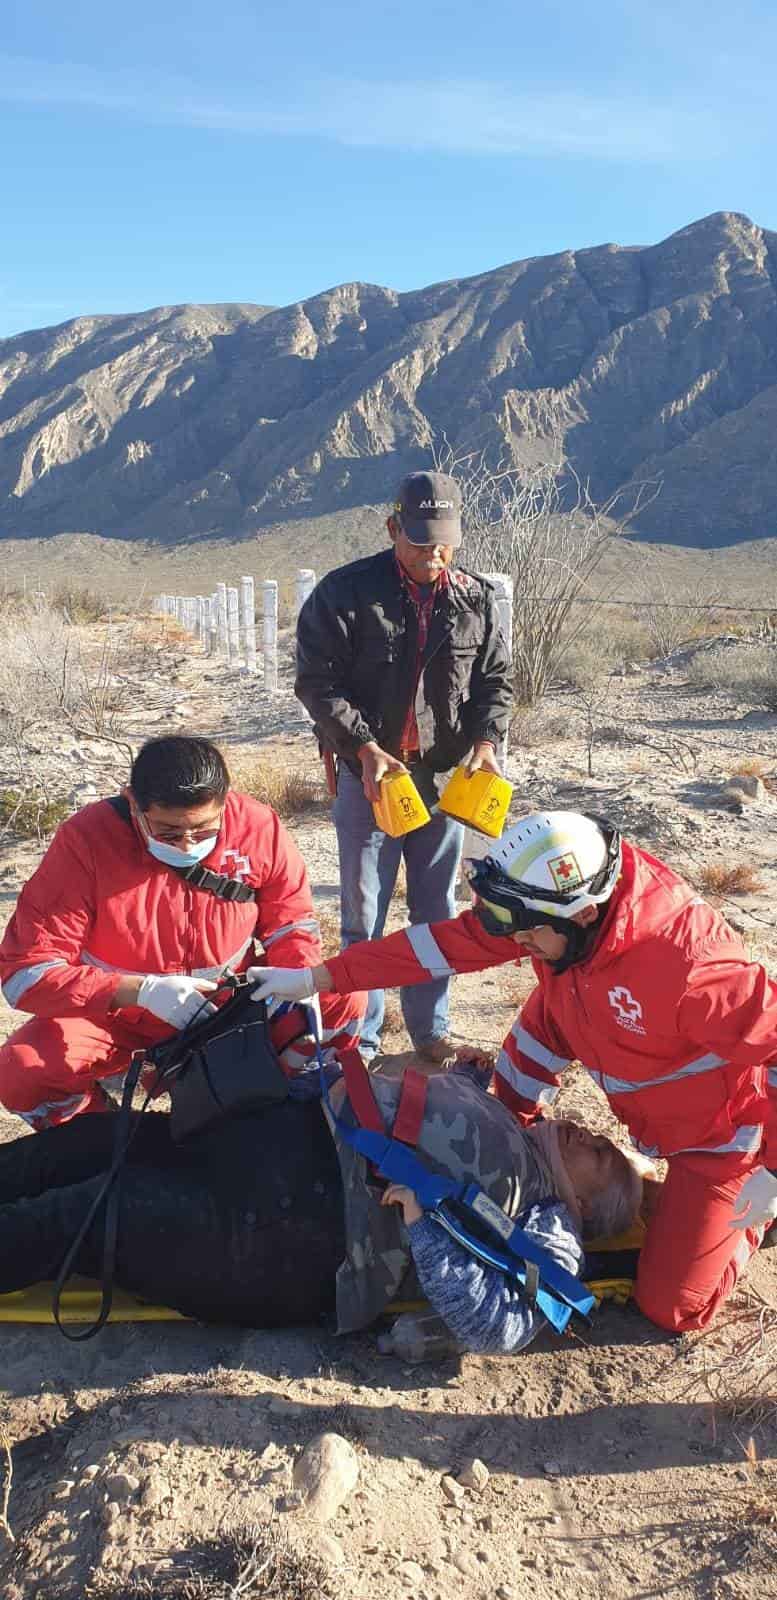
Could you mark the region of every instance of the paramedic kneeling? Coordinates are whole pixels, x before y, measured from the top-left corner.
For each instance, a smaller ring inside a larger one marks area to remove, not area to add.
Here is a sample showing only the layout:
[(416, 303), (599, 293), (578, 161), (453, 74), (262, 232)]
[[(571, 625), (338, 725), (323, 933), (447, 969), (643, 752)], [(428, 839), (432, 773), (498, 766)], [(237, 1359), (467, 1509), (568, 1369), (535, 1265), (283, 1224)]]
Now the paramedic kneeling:
[[(303, 965), (320, 961), (321, 947), (304, 860), (275, 813), (267, 806), (231, 789), (225, 760), (214, 745), (200, 737), (172, 736), (151, 740), (139, 751), (124, 795), (85, 806), (60, 827), (36, 872), (24, 887), (0, 947), (0, 979), (7, 1004), (34, 1014), (0, 1049), (0, 1102), (37, 1130), (110, 1105), (99, 1080), (126, 1072), (132, 1053), (179, 1030), (210, 1005), (206, 997), (226, 971), (241, 972), (255, 959), (254, 940), (283, 960)], [(302, 1012), (279, 1004), (272, 1022), (272, 1038), (287, 1073), (306, 1068), (313, 1053)], [(357, 1043), (364, 997), (330, 997), (322, 1005), (325, 1041), (334, 1046)]]
[(522, 1123), (530, 1123), (555, 1099), (563, 1072), (573, 1059), (583, 1063), (642, 1152), (668, 1159), (668, 1173), (641, 1252), (635, 1296), (645, 1315), (673, 1332), (705, 1327), (728, 1296), (777, 1209), (777, 987), (761, 965), (749, 961), (741, 941), (730, 925), (667, 865), (625, 840), (604, 820), (567, 811), (530, 815), (504, 835), (485, 860), (472, 866), (473, 910), (432, 925), (411, 943), (406, 932), (354, 946), (310, 974), (269, 972), (267, 989), (291, 999), (300, 987), (347, 993), (376, 983), (409, 985), (433, 974), (477, 971), (528, 956), (538, 981), (504, 1042), (496, 1063), (496, 1092)]

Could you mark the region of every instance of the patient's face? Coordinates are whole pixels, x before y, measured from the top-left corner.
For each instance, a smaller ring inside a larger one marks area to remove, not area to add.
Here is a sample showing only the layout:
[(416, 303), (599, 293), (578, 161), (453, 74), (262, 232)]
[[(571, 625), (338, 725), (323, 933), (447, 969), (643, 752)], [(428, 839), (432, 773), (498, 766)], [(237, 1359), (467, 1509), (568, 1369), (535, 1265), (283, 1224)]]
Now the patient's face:
[(590, 1199), (607, 1187), (615, 1175), (615, 1164), (618, 1158), (616, 1148), (606, 1136), (595, 1134), (580, 1124), (567, 1120), (558, 1120), (557, 1127), (560, 1154), (577, 1196), (582, 1203)]

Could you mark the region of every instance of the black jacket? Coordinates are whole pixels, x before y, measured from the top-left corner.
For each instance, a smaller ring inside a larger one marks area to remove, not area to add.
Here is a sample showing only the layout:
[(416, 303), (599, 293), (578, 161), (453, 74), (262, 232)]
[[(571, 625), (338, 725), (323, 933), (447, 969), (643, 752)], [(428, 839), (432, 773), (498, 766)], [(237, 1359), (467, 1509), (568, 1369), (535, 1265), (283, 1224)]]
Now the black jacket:
[[(417, 614), (401, 580), (392, 548), (331, 571), (315, 588), (300, 612), (297, 634), (297, 676), (294, 691), (312, 716), (322, 746), (337, 753), (357, 775), (361, 772), (355, 751), (371, 739), (392, 753), (397, 753), (414, 685), (418, 627)], [(431, 742), (422, 739), (425, 766), (438, 773), (457, 765), (477, 739), (490, 739), (498, 746), (506, 733), (511, 699), (510, 672), (506, 646), (498, 625), (493, 587), (483, 578), (452, 567), (448, 583), (435, 600), (422, 667), (423, 695), (434, 720)]]

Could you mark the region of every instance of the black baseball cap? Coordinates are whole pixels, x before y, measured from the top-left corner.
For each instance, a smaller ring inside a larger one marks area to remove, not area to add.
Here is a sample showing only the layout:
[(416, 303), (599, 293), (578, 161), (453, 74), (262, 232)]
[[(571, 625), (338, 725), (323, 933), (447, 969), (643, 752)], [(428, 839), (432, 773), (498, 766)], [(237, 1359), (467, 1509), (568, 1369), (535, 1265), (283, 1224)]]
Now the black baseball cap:
[(436, 545), (460, 546), (463, 538), (461, 523), (461, 495), (457, 483), (451, 476), (438, 472), (414, 472), (402, 481), (394, 507), (405, 535), (412, 544), (421, 546)]

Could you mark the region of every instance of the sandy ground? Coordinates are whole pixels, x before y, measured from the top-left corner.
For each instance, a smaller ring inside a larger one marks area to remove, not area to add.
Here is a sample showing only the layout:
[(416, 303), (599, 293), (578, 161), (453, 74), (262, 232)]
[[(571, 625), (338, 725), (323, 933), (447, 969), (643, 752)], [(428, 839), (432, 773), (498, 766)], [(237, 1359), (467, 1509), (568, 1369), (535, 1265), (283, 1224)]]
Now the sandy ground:
[[(115, 1325), (86, 1347), (68, 1345), (53, 1328), (3, 1325), (3, 1415), (14, 1469), (8, 1511), (17, 1544), (0, 1537), (0, 1590), (7, 1600), (77, 1600), (94, 1592), (165, 1594), (183, 1554), (236, 1523), (274, 1515), (296, 1543), (321, 1559), (331, 1595), (384, 1600), (517, 1600), (540, 1596), (697, 1600), (777, 1596), (777, 1389), (774, 1372), (777, 1295), (775, 1253), (762, 1253), (724, 1324), (703, 1339), (669, 1340), (630, 1307), (604, 1306), (589, 1332), (558, 1340), (548, 1335), (517, 1359), (455, 1358), (415, 1367), (378, 1355), (373, 1334), (338, 1339), (327, 1327), (274, 1334), (187, 1324)], [(723, 902), (758, 957), (777, 970), (775, 922), (777, 797), (767, 783), (777, 771), (777, 720), (688, 686), (682, 661), (639, 672), (610, 686), (604, 739), (594, 747), (594, 778), (587, 777), (579, 703), (569, 691), (550, 697), (510, 761), (517, 812), (553, 802), (606, 811), (696, 881), (707, 863), (754, 865), (761, 889)], [(311, 736), (287, 689), (272, 701), (240, 674), (181, 650), (125, 671), (138, 707), (123, 715), (122, 736), (135, 741), (169, 726), (212, 732), (238, 764), (259, 753), (278, 765), (314, 769)], [(290, 1472), (302, 1446), (325, 1427), (353, 1441), (360, 1462), (358, 1487), (332, 1522), (318, 1528), (295, 1503)], [(458, 981), (453, 988), (453, 1035), (492, 1046), (502, 1039), (529, 979), (513, 968)], [(57, 792), (115, 791), (126, 761), (121, 749), (60, 734), (37, 741)], [(307, 859), (330, 950), (336, 945), (337, 865), (333, 831), (323, 802), (289, 823)], [(571, 1069), (559, 1108), (617, 1133), (609, 1109), (583, 1073)], [(0, 861), (0, 900), (7, 915), (40, 850), (6, 836)], [(767, 786), (732, 813), (720, 786), (741, 763), (759, 761)], [(442, 1482), (476, 1456), (488, 1467), (487, 1486), (450, 1502)], [(393, 1003), (387, 1047), (406, 1048), (398, 1007)], [(5, 1008), (0, 1018), (3, 1035), (20, 1019)], [(757, 1345), (759, 1311), (772, 1339)], [(1, 1136), (14, 1137), (19, 1126), (5, 1117)]]

